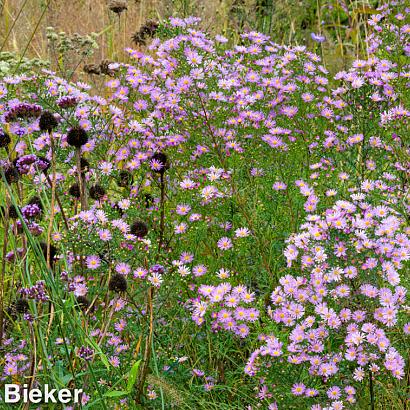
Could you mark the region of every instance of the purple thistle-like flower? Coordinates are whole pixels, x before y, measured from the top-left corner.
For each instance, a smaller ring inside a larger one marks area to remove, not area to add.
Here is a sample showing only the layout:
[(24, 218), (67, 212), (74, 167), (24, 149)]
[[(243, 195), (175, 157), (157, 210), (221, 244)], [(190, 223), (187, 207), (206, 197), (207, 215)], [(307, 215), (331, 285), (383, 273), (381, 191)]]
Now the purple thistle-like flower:
[(44, 172), (45, 174), (50, 167), (50, 165), (51, 165), (49, 160), (43, 157), (37, 157), (36, 166), (39, 170)]
[(41, 214), (41, 210), (39, 206), (36, 204), (28, 204), (21, 209), (21, 212), (24, 217), (28, 219), (34, 218), (40, 215)]
[(38, 281), (32, 286), (28, 288), (24, 288), (20, 289), (19, 293), (24, 297), (27, 299), (31, 299), (40, 302), (47, 302), (49, 299), (46, 293), (45, 285), (44, 281)]
[(20, 120), (24, 120), (24, 119), (28, 120), (32, 118), (36, 118), (40, 116), (42, 111), (42, 107), (38, 105), (34, 104), (27, 103), (19, 103), (13, 107), (6, 113), (4, 117), (4, 121), (9, 123), (15, 121)]
[(162, 265), (158, 264), (154, 264), (156, 265), (153, 265), (150, 269), (151, 272), (159, 274), (164, 274), (165, 270), (165, 269)]
[(94, 354), (94, 350), (92, 348), (85, 346), (81, 346), (78, 350), (77, 355), (78, 353), (78, 356), (86, 361), (88, 361), (92, 360)]
[(57, 105), (61, 108), (65, 109), (67, 108), (71, 108), (75, 107), (78, 103), (78, 101), (77, 97), (71, 96), (64, 96), (57, 100)]
[(15, 160), (15, 165), (19, 173), (22, 175), (29, 173), (31, 165), (35, 163), (38, 159), (36, 155), (32, 154), (28, 154), (20, 157)]

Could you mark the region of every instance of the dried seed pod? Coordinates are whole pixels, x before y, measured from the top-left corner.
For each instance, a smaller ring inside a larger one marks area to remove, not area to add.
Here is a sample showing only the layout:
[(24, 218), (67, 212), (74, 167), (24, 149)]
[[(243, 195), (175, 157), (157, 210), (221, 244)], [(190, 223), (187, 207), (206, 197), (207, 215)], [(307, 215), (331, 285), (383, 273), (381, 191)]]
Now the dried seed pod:
[(83, 71), (88, 74), (100, 75), (101, 73), (101, 71), (100, 66), (99, 66), (95, 64), (88, 64), (83, 66)]
[(81, 195), (80, 190), (80, 188), (78, 184), (76, 183), (72, 185), (71, 185), (68, 192), (70, 193), (68, 194), (77, 199), (79, 199)]
[(141, 238), (145, 237), (148, 233), (148, 225), (144, 222), (140, 220), (136, 220), (131, 226), (130, 230), (131, 234), (135, 235), (140, 238)]
[(86, 132), (83, 128), (79, 127), (74, 127), (69, 130), (67, 136), (67, 143), (71, 146), (78, 148), (80, 148), (88, 142), (88, 136)]
[(39, 121), (39, 127), (41, 131), (45, 131), (50, 132), (55, 128), (57, 127), (58, 123), (57, 119), (55, 117), (52, 113), (48, 111), (44, 111), (41, 115)]
[(108, 8), (113, 12), (117, 14), (120, 14), (126, 10), (127, 10), (128, 2), (127, 0), (110, 0), (108, 4)]
[(90, 197), (95, 200), (99, 200), (105, 196), (106, 192), (104, 188), (100, 185), (98, 184), (94, 184), (89, 190)]
[(7, 133), (3, 130), (0, 129), (0, 148), (4, 148), (8, 146), (10, 144), (11, 140), (11, 139), (8, 133)]
[(124, 276), (120, 274), (116, 274), (111, 277), (111, 278), (109, 282), (109, 290), (120, 293), (121, 292), (125, 292), (127, 288), (127, 282)]
[(26, 313), (29, 311), (29, 305), (26, 299), (21, 298), (15, 302), (15, 308), (17, 313), (25, 314)]

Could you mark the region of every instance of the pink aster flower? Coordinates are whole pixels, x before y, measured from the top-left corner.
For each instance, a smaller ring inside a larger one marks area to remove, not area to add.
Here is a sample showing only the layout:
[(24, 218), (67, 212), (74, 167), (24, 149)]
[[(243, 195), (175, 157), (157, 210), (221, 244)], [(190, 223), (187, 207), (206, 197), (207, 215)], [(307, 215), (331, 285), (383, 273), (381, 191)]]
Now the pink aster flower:
[(278, 181), (279, 182), (275, 182), (272, 187), (275, 191), (285, 190), (287, 189), (287, 185), (284, 182)]
[(237, 238), (241, 238), (248, 237), (250, 234), (250, 232), (248, 228), (244, 227), (243, 228), (239, 228), (235, 230), (235, 235)]
[(86, 258), (86, 265), (88, 269), (92, 269), (92, 270), (100, 268), (101, 262), (100, 258), (96, 255), (91, 255)]
[(85, 284), (81, 283), (75, 285), (74, 294), (77, 297), (81, 296), (85, 296), (87, 294), (88, 290), (87, 286)]
[(293, 385), (291, 390), (294, 395), (297, 396), (303, 395), (305, 391), (306, 387), (303, 383), (297, 383)]
[(116, 368), (119, 367), (120, 363), (120, 359), (116, 356), (111, 356), (109, 359), (110, 364), (114, 367)]
[(111, 232), (107, 229), (103, 229), (98, 231), (99, 238), (103, 241), (106, 241), (104, 242), (111, 240), (112, 238)]
[(226, 237), (222, 237), (218, 242), (217, 245), (219, 249), (223, 250), (227, 250), (233, 247), (233, 244), (230, 238)]
[(188, 214), (191, 209), (192, 208), (188, 205), (182, 204), (178, 205), (177, 205), (176, 209), (176, 213), (179, 215), (184, 215)]
[(249, 333), (249, 327), (247, 325), (243, 324), (240, 325), (236, 327), (235, 333), (242, 338), (245, 338)]
[(182, 234), (186, 232), (187, 228), (188, 227), (186, 223), (182, 222), (182, 223), (176, 225), (174, 229), (175, 234)]
[(148, 272), (147, 270), (141, 267), (135, 269), (133, 273), (134, 278), (137, 279), (141, 279), (145, 278)]
[(129, 274), (131, 270), (130, 266), (126, 263), (122, 262), (123, 263), (118, 263), (115, 268), (115, 271), (120, 274), (123, 275), (127, 275)]

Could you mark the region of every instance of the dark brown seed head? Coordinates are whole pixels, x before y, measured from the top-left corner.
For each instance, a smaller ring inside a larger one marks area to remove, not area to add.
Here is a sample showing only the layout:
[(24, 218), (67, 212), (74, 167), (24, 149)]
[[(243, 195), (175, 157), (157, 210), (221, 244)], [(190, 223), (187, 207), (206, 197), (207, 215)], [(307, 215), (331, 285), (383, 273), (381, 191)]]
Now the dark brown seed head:
[(18, 208), (13, 205), (10, 205), (9, 208), (8, 212), (9, 214), (9, 218), (13, 219), (17, 219), (19, 217), (18, 212)]
[(101, 74), (101, 70), (99, 66), (95, 64), (86, 64), (88, 65), (84, 65), (83, 70), (85, 73), (90, 74), (99, 75)]
[(99, 200), (105, 196), (106, 192), (104, 188), (100, 185), (98, 184), (96, 184), (90, 188), (89, 191), (90, 197), (95, 200)]
[(81, 169), (81, 173), (83, 173), (88, 172), (90, 168), (90, 164), (88, 160), (83, 157), (81, 157), (80, 162)]
[(113, 12), (117, 14), (119, 14), (126, 10), (127, 10), (127, 5), (128, 1), (126, 0), (110, 0), (108, 4), (108, 8)]
[(83, 128), (79, 127), (74, 127), (69, 130), (67, 136), (67, 143), (71, 146), (78, 148), (79, 148), (84, 145), (88, 142), (88, 136), (86, 132)]
[(132, 37), (132, 41), (137, 45), (142, 46), (146, 44), (146, 41), (144, 37), (140, 32), (136, 32)]
[(138, 45), (145, 45), (146, 43), (146, 39), (154, 36), (157, 30), (158, 30), (159, 24), (157, 21), (153, 20), (147, 20), (140, 28), (138, 32), (137, 32), (132, 36), (132, 40)]
[(116, 274), (111, 277), (111, 278), (109, 282), (109, 290), (120, 293), (121, 292), (125, 292), (127, 289), (127, 282), (124, 276), (120, 274)]
[(81, 197), (80, 189), (79, 185), (76, 183), (72, 185), (71, 185), (69, 189), (69, 194), (73, 197), (77, 199)]
[(145, 237), (148, 233), (148, 227), (146, 223), (140, 220), (136, 220), (131, 226), (130, 230), (131, 234), (135, 235), (140, 238), (141, 238)]
[(78, 296), (76, 299), (77, 305), (81, 310), (85, 311), (89, 308), (91, 303), (90, 302), (85, 296)]
[(105, 59), (103, 60), (102, 60), (99, 66), (99, 69), (101, 73), (107, 75), (112, 76), (115, 74), (114, 70), (110, 69), (109, 65), (113, 63), (112, 61)]
[(4, 148), (8, 146), (10, 144), (11, 140), (11, 139), (8, 133), (7, 133), (3, 130), (0, 129), (0, 148)]
[(5, 178), (8, 184), (10, 184), (18, 182), (20, 175), (17, 168), (13, 165), (6, 166), (8, 167), (3, 168)]
[(140, 33), (144, 34), (145, 36), (152, 37), (156, 32), (158, 30), (159, 24), (157, 21), (150, 19), (149, 21), (148, 19), (140, 29)]
[(46, 131), (50, 132), (55, 128), (57, 127), (58, 123), (58, 122), (55, 117), (52, 113), (48, 111), (44, 111), (41, 115), (39, 121), (39, 127), (41, 131)]
[(15, 304), (15, 308), (18, 313), (24, 314), (28, 312), (29, 310), (29, 305), (27, 301), (27, 300), (20, 298), (22, 299), (18, 299)]

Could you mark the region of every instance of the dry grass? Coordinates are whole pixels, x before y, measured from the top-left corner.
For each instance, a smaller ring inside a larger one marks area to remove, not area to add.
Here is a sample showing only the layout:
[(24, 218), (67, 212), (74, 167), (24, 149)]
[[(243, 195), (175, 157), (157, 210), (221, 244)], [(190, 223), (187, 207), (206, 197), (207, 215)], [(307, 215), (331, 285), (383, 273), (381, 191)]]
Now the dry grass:
[[(91, 58), (82, 59), (80, 65), (99, 62), (104, 59), (121, 60), (125, 59), (124, 47), (139, 48), (131, 40), (132, 35), (149, 19), (161, 20), (172, 15), (181, 17), (194, 15), (202, 18), (202, 28), (208, 31), (222, 33), (237, 39), (238, 33), (249, 28), (271, 34), (275, 41), (283, 43), (305, 44), (311, 42), (310, 35), (311, 31), (327, 33), (329, 42), (320, 49), (330, 66), (340, 67), (346, 65), (364, 49), (363, 38), (365, 33), (362, 28), (368, 17), (368, 12), (385, 1), (371, 0), (282, 0), (278, 2), (273, 0), (127, 0), (127, 10), (119, 15), (109, 10), (109, 0), (0, 0), (0, 48), (33, 58), (45, 58), (56, 64), (56, 56), (50, 53), (46, 36), (46, 27), (52, 26), (59, 32), (86, 34), (93, 32), (99, 33), (98, 40), (99, 48)], [(344, 13), (342, 5), (348, 8), (350, 15), (341, 21), (340, 16)]]
[[(148, 18), (161, 19), (174, 15), (182, 16), (193, 15), (198, 15), (202, 17), (206, 28), (212, 30), (217, 28), (221, 31), (226, 31), (230, 27), (229, 14), (236, 0), (212, 0), (208, 1), (198, 0), (128, 0), (128, 10), (118, 15), (109, 10), (107, 0), (0, 0), (0, 44), (2, 44), (14, 21), (18, 18), (3, 49), (20, 53), (29, 44), (27, 51), (27, 56), (34, 57), (43, 57), (47, 55), (46, 27), (51, 26), (68, 34), (79, 33), (84, 35), (92, 32), (103, 33), (99, 38), (100, 50), (94, 55), (97, 60), (108, 58), (120, 58), (124, 48), (131, 45), (131, 37)], [(46, 10), (42, 16), (45, 7)]]

